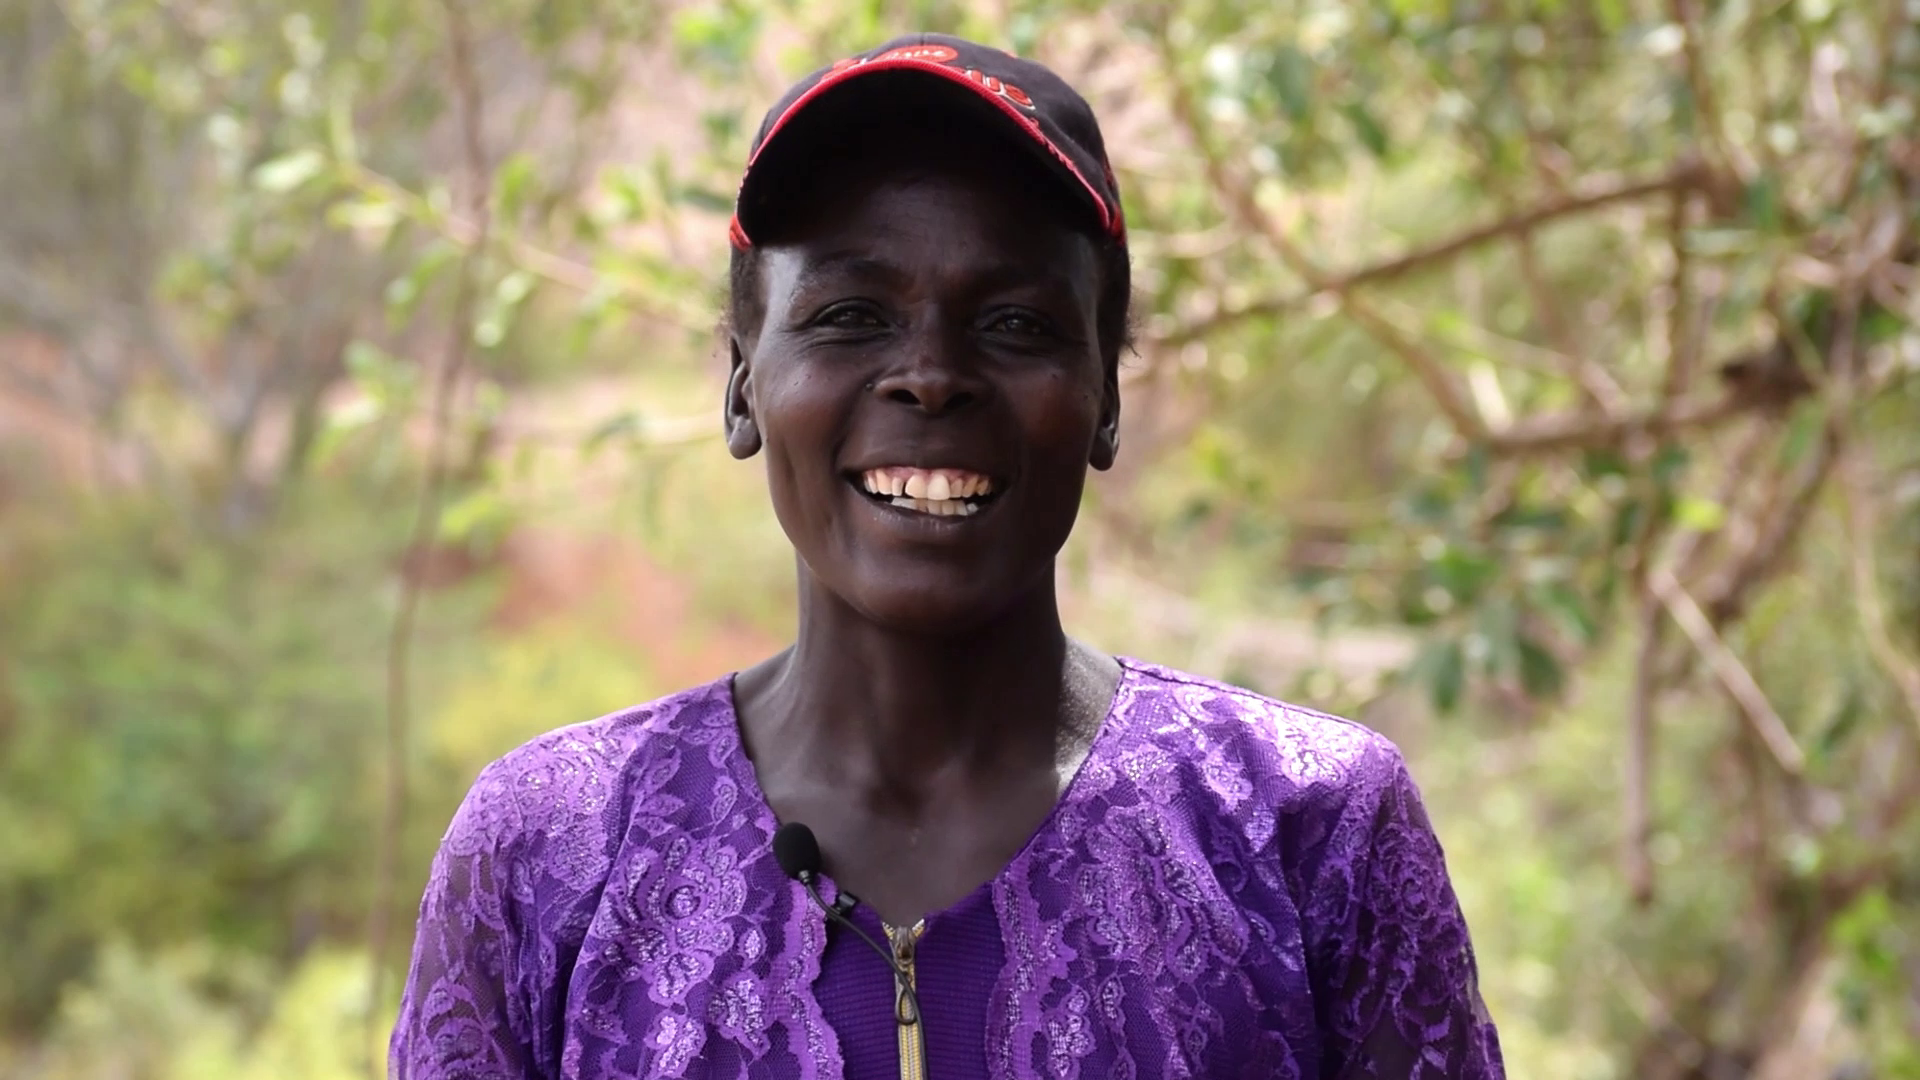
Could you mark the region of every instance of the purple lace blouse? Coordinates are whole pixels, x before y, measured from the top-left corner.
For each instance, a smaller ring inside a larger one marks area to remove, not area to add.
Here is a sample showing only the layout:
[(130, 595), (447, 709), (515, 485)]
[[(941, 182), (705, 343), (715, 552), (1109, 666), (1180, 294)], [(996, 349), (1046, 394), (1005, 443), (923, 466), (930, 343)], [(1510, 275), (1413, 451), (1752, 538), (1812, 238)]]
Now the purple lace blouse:
[[(1125, 1080), (1182, 1077), (1486, 1080), (1504, 1077), (1496, 1033), (1479, 996), (1469, 937), (1416, 789), (1392, 743), (1362, 726), (1171, 670), (1126, 659), (1118, 693), (1088, 756), (1050, 816), (1002, 873), (955, 906), (929, 916), (915, 959), (929, 1080)], [(891, 972), (861, 943), (827, 921), (770, 854), (775, 821), (741, 746), (728, 678), (536, 739), (484, 769), (451, 824), (431, 870), (390, 1058), (399, 1080), (634, 1080), (667, 1076), (727, 1080), (892, 1080), (899, 1077)], [(872, 934), (879, 922), (864, 907), (854, 915)]]

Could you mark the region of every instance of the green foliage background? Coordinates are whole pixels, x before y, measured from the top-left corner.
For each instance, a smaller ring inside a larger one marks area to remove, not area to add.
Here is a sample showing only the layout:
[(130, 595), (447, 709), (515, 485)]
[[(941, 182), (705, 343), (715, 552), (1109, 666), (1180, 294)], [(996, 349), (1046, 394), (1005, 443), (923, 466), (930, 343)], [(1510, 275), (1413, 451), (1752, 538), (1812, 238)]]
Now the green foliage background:
[[(716, 335), (729, 192), (761, 110), (805, 70), (908, 29), (956, 31), (1046, 60), (1089, 95), (1107, 128), (1135, 251), (1141, 345), (1126, 365), (1123, 463), (1093, 486), (1061, 573), (1071, 624), (1094, 642), (1361, 716), (1406, 748), (1448, 851), (1514, 1076), (1638, 1080), (1920, 1076), (1920, 29), (1909, 0), (1281, 0), (1277, 3), (735, 2), (0, 0), (0, 1078), (365, 1077), (384, 1036), (418, 889), (440, 830), (478, 768), (521, 740), (747, 664), (791, 632), (790, 557), (751, 468), (718, 446)], [(390, 632), (419, 608), (399, 664)]]

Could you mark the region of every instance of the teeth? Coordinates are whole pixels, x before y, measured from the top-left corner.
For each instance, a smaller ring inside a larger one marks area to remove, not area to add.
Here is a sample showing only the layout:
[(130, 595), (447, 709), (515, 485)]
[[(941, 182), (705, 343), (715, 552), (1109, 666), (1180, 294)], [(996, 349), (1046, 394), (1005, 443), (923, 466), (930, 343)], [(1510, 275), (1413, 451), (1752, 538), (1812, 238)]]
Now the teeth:
[(993, 489), (990, 479), (981, 475), (954, 469), (922, 469), (907, 467), (890, 467), (868, 470), (861, 474), (861, 484), (868, 493), (890, 499), (894, 505), (937, 516), (966, 516), (978, 511), (980, 506), (962, 501), (991, 493)]
[(891, 500), (891, 505), (934, 516), (971, 516), (980, 510), (980, 506), (952, 499), (937, 501), (904, 497), (896, 497)]

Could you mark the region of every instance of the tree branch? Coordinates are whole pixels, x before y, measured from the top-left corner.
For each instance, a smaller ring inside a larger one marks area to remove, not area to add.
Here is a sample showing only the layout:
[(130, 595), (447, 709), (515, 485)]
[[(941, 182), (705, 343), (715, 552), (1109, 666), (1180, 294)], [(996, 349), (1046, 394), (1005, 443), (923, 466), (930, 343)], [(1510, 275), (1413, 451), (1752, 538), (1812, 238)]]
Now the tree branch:
[[(57, 384), (23, 368), (0, 362), (0, 382), (4, 382), (12, 392), (57, 412), (100, 423), (104, 419), (85, 397), (84, 392), (63, 393)], [(76, 396), (84, 399), (77, 404), (72, 400)]]
[(1651, 836), (1651, 779), (1658, 685), (1657, 672), (1663, 625), (1658, 605), (1649, 598), (1642, 602), (1640, 619), (1641, 639), (1632, 686), (1623, 790), (1623, 861), (1630, 897), (1641, 907), (1651, 902), (1654, 890), (1654, 873), (1648, 847)]
[(1450, 370), (1437, 357), (1401, 333), (1349, 289), (1330, 291), (1331, 277), (1301, 251), (1276, 219), (1260, 207), (1253, 185), (1229, 168), (1208, 137), (1189, 89), (1179, 75), (1178, 65), (1165, 25), (1160, 26), (1157, 40), (1170, 89), (1174, 115), (1199, 151), (1208, 183), (1242, 222), (1259, 233), (1287, 265), (1316, 292), (1332, 292), (1347, 315), (1403, 361), (1428, 390), (1440, 410), (1460, 433), (1476, 438), (1486, 435), (1486, 424)]
[[(1502, 238), (1528, 235), (1549, 223), (1623, 202), (1689, 188), (1701, 182), (1705, 170), (1697, 160), (1687, 158), (1654, 177), (1635, 180), (1612, 173), (1589, 177), (1574, 186), (1574, 190), (1502, 218), (1386, 260), (1338, 274), (1325, 276), (1318, 282), (1304, 274), (1312, 289), (1258, 299), (1245, 305), (1222, 310), (1170, 330), (1157, 340), (1173, 345), (1184, 344), (1244, 320), (1278, 315), (1305, 305), (1322, 291), (1342, 295), (1355, 289), (1404, 277), (1442, 263), (1484, 244)], [(1188, 93), (1176, 81), (1176, 99)], [(1182, 119), (1191, 131), (1194, 120)]]
[(538, 278), (583, 294), (593, 294), (611, 285), (616, 289), (614, 299), (633, 311), (661, 319), (693, 331), (711, 330), (712, 320), (701, 313), (634, 280), (513, 237), (497, 238), (468, 214), (442, 213), (403, 185), (356, 162), (342, 162), (341, 167), (347, 180), (358, 190), (397, 205), (410, 219), (426, 224), (465, 252), (497, 244), (513, 265)]
[[(368, 1007), (370, 1046), (384, 1007), (384, 977), (398, 883), (398, 863), (408, 808), (407, 764), (410, 729), (410, 663), (412, 638), (426, 581), (425, 564), (438, 529), (449, 470), (449, 428), (455, 394), (468, 358), (473, 319), (492, 216), (489, 204), (492, 180), (483, 142), (483, 103), (472, 56), (473, 42), (465, 8), (458, 0), (442, 0), (449, 33), (448, 66), (461, 149), (468, 215), (478, 229), (460, 264), (445, 351), (434, 384), (429, 417), (425, 470), (401, 567), (400, 596), (387, 648), (384, 805), (378, 842), (374, 894), (368, 925), (368, 948), (372, 970)], [(380, 1076), (384, 1066), (376, 1052), (372, 1075)]]
[(1668, 228), (1668, 244), (1673, 262), (1666, 327), (1667, 370), (1661, 387), (1661, 401), (1664, 406), (1676, 401), (1690, 389), (1700, 350), (1698, 337), (1692, 332), (1691, 314), (1695, 300), (1690, 258), (1685, 240), (1690, 204), (1686, 191), (1677, 190), (1671, 195)]
[(1665, 567), (1655, 567), (1649, 577), (1649, 587), (1707, 663), (1710, 670), (1739, 707), (1740, 711), (1782, 771), (1796, 779), (1805, 773), (1805, 755), (1751, 673), (1726, 644), (1700, 606)]
[(1867, 465), (1858, 453), (1840, 469), (1841, 488), (1848, 512), (1850, 543), (1850, 559), (1856, 607), (1870, 654), (1899, 691), (1915, 728), (1916, 736), (1920, 738), (1920, 664), (1905, 656), (1889, 634), (1880, 583), (1876, 546), (1878, 524), (1874, 501), (1874, 486), (1865, 474)]
[[(1726, 508), (1731, 516), (1743, 490), (1752, 485), (1759, 457), (1777, 427), (1773, 421), (1761, 417), (1742, 433), (1726, 455), (1720, 480), (1711, 498), (1715, 505)], [(1675, 577), (1684, 583), (1693, 579), (1702, 563), (1717, 541), (1723, 541), (1728, 529), (1710, 531), (1687, 530), (1679, 535), (1667, 556)]]
[(1595, 416), (1588, 412), (1564, 412), (1524, 418), (1488, 436), (1485, 443), (1492, 453), (1502, 456), (1616, 445), (1630, 436), (1644, 434), (1664, 437), (1684, 432), (1697, 432), (1714, 428), (1752, 409), (1752, 404), (1727, 394), (1717, 398), (1684, 402), (1664, 411), (1656, 407), (1616, 416)]
[(1704, 130), (1706, 144), (1726, 163), (1730, 165), (1744, 178), (1752, 177), (1757, 170), (1755, 163), (1728, 139), (1701, 50), (1702, 31), (1691, 0), (1668, 0), (1669, 16), (1683, 31), (1681, 57), (1683, 70), (1693, 101), (1695, 117)]
[(1706, 609), (1714, 626), (1721, 626), (1741, 614), (1751, 587), (1771, 576), (1809, 516), (1837, 458), (1842, 441), (1838, 413), (1830, 409), (1817, 443), (1791, 480), (1783, 505), (1762, 523), (1751, 546), (1721, 578)]
[(1525, 232), (1514, 237), (1521, 276), (1527, 288), (1539, 320), (1554, 348), (1564, 359), (1562, 373), (1580, 387), (1596, 410), (1607, 416), (1619, 416), (1626, 407), (1626, 395), (1621, 386), (1604, 367), (1594, 362), (1588, 351), (1572, 330), (1539, 262), (1533, 233)]
[(11, 259), (0, 255), (0, 300), (67, 347), (69, 357), (96, 385), (107, 378), (105, 373), (88, 368), (88, 342), (103, 334), (117, 341), (123, 353), (150, 350), (175, 387), (216, 423), (224, 427), (223, 406), (191, 353), (149, 303), (132, 304), (109, 297), (89, 298), (84, 310), (45, 285), (43, 276)]

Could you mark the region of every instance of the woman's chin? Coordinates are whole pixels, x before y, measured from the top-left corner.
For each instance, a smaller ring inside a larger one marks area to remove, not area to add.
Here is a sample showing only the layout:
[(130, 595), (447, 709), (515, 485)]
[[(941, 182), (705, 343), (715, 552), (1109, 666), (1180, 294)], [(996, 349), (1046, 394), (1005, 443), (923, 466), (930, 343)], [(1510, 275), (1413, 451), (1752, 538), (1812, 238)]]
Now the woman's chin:
[(949, 582), (920, 581), (910, 584), (891, 582), (858, 589), (852, 598), (853, 606), (875, 625), (893, 632), (918, 636), (947, 636), (964, 634), (1005, 614), (1017, 601), (1007, 590), (983, 588), (978, 580), (959, 579)]

